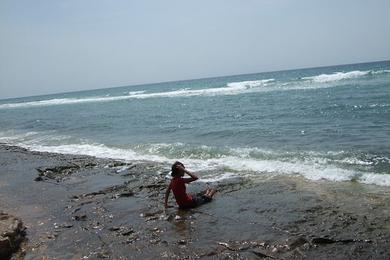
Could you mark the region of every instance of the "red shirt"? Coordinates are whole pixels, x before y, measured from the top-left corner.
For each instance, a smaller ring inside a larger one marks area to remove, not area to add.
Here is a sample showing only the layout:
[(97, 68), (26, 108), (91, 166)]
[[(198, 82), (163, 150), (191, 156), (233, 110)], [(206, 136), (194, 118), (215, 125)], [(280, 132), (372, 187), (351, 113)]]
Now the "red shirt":
[(186, 193), (186, 188), (185, 183), (183, 178), (179, 177), (173, 177), (170, 183), (170, 187), (172, 190), (175, 197), (176, 201), (180, 208), (181, 207), (190, 207), (193, 203), (192, 197)]

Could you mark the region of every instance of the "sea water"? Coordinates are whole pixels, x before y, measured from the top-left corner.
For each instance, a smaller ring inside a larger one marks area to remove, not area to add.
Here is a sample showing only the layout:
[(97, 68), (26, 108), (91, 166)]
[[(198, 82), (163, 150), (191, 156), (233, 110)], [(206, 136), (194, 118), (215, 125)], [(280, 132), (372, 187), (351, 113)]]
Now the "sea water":
[(191, 170), (208, 172), (204, 180), (213, 181), (240, 176), (259, 177), (278, 175), (299, 175), (312, 180), (351, 181), (386, 186), (390, 186), (390, 61), (262, 73), (122, 87), (4, 100), (0, 100), (0, 142), (21, 146), (32, 150), (73, 154), (82, 154), (124, 160), (150, 160), (169, 164), (177, 160), (183, 161)]

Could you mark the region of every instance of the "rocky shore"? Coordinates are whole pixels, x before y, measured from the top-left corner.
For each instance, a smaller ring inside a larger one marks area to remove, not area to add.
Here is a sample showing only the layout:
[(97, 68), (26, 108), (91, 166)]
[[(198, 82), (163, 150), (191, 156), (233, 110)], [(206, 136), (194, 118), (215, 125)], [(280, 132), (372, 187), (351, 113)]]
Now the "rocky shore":
[[(26, 240), (12, 259), (97, 259), (101, 258), (116, 259), (329, 259), (390, 259), (390, 190), (385, 187), (372, 186), (351, 182), (339, 183), (323, 181), (310, 182), (298, 177), (264, 176), (257, 179), (238, 178), (212, 183), (199, 182), (189, 186), (189, 192), (197, 192), (211, 185), (219, 190), (213, 202), (196, 209), (185, 211), (177, 209), (172, 197), (170, 203), (173, 207), (165, 210), (163, 206), (164, 191), (169, 181), (167, 177), (170, 165), (143, 161), (126, 162), (82, 156), (33, 152), (19, 147), (0, 145), (0, 210), (13, 215), (22, 220), (27, 229), (13, 217), (1, 214), (0, 227), (7, 226), (10, 220), (17, 229), (11, 250), (15, 250), (26, 234)], [(1, 245), (4, 239), (0, 238)]]

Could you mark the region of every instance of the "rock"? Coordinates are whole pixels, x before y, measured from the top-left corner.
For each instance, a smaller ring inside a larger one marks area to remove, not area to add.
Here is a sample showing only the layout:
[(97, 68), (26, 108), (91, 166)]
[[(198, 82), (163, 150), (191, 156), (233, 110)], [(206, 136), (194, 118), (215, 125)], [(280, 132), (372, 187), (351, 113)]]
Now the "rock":
[(64, 228), (70, 228), (74, 226), (72, 224), (64, 223), (62, 224), (54, 223), (54, 227), (55, 229)]
[(93, 162), (89, 162), (87, 163), (82, 167), (91, 168), (97, 166), (97, 163)]
[(87, 217), (86, 215), (77, 215), (73, 217), (74, 220), (79, 221), (84, 221), (88, 218)]
[(159, 214), (163, 213), (163, 210), (159, 210), (157, 211), (151, 212), (141, 213), (141, 215), (139, 216), (146, 217), (151, 217), (156, 215)]
[(135, 194), (131, 191), (126, 191), (124, 192), (115, 194), (111, 197), (114, 199), (117, 199), (121, 197), (130, 197), (134, 195)]
[(179, 240), (177, 243), (180, 245), (186, 245), (187, 243), (187, 241), (185, 240)]
[(34, 181), (43, 181), (44, 179), (40, 176), (39, 176), (35, 178)]
[(96, 257), (99, 258), (110, 258), (110, 256), (109, 252), (100, 252), (96, 254)]
[(134, 233), (135, 233), (134, 229), (130, 227), (126, 227), (120, 226), (121, 227), (114, 226), (109, 228), (109, 231), (115, 232), (119, 235), (126, 236), (128, 236)]
[(274, 259), (276, 258), (272, 256), (265, 253), (258, 249), (255, 249), (251, 251), (252, 253), (261, 258), (269, 258)]
[(367, 243), (371, 243), (373, 241), (369, 240), (353, 239), (332, 239), (321, 237), (316, 237), (311, 240), (311, 243), (316, 244), (324, 244), (341, 243), (345, 244), (348, 243), (363, 242)]
[(287, 242), (287, 244), (290, 249), (294, 249), (303, 245), (308, 242), (304, 237), (300, 236), (300, 237), (289, 239)]
[(35, 169), (38, 171), (39, 175), (38, 177), (47, 177), (47, 178), (59, 181), (63, 179), (65, 177), (73, 173), (75, 170), (80, 168), (80, 166), (75, 164), (70, 164), (72, 165), (63, 165), (52, 167), (40, 167)]
[(54, 234), (48, 233), (47, 236), (48, 239), (54, 239), (59, 235), (54, 233), (52, 233)]
[(158, 239), (153, 239), (149, 240), (149, 243), (152, 244), (156, 244), (160, 242), (161, 240), (157, 238)]
[(338, 242), (332, 239), (320, 237), (316, 237), (318, 238), (313, 238), (311, 242), (314, 244), (328, 244), (334, 243)]
[(131, 165), (131, 164), (119, 161), (114, 161), (112, 162), (107, 165), (106, 166), (106, 167), (113, 168), (122, 166)]
[(79, 207), (77, 208), (76, 208), (71, 212), (74, 213), (75, 213), (79, 211), (80, 210), (82, 209)]
[(157, 216), (152, 216), (145, 219), (146, 222), (159, 219), (159, 217)]
[(134, 195), (135, 194), (131, 191), (125, 191), (127, 192), (123, 192), (118, 195), (121, 197), (129, 197)]
[(115, 227), (110, 227), (109, 230), (112, 231), (116, 231), (120, 230), (120, 227), (117, 227), (113, 226)]
[(131, 229), (127, 229), (126, 231), (126, 229), (121, 232), (122, 237), (123, 236), (127, 236), (135, 232), (134, 231), (134, 230), (130, 228)]
[(80, 195), (83, 197), (91, 197), (99, 195), (105, 195), (106, 193), (106, 191), (96, 191), (98, 192), (93, 192)]
[(136, 234), (131, 234), (126, 241), (126, 243), (130, 244), (136, 241), (137, 240), (139, 240), (139, 236)]
[(168, 221), (172, 221), (174, 218), (175, 217), (171, 214), (167, 215), (162, 215), (163, 220)]
[(25, 237), (25, 228), (23, 225), (22, 221), (14, 217), (0, 211), (0, 259), (8, 259), (12, 254), (18, 250), (21, 243)]

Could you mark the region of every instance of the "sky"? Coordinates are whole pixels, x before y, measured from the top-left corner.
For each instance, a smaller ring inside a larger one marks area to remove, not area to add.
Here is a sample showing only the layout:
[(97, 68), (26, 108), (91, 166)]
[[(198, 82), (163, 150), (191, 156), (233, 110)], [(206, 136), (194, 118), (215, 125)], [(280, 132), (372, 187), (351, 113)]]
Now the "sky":
[(253, 73), (289, 69), (385, 60), (390, 60), (390, 0), (384, 0), (216, 0), (177, 1), (169, 0), (33, 0), (0, 0), (0, 99), (36, 95), (168, 81)]

